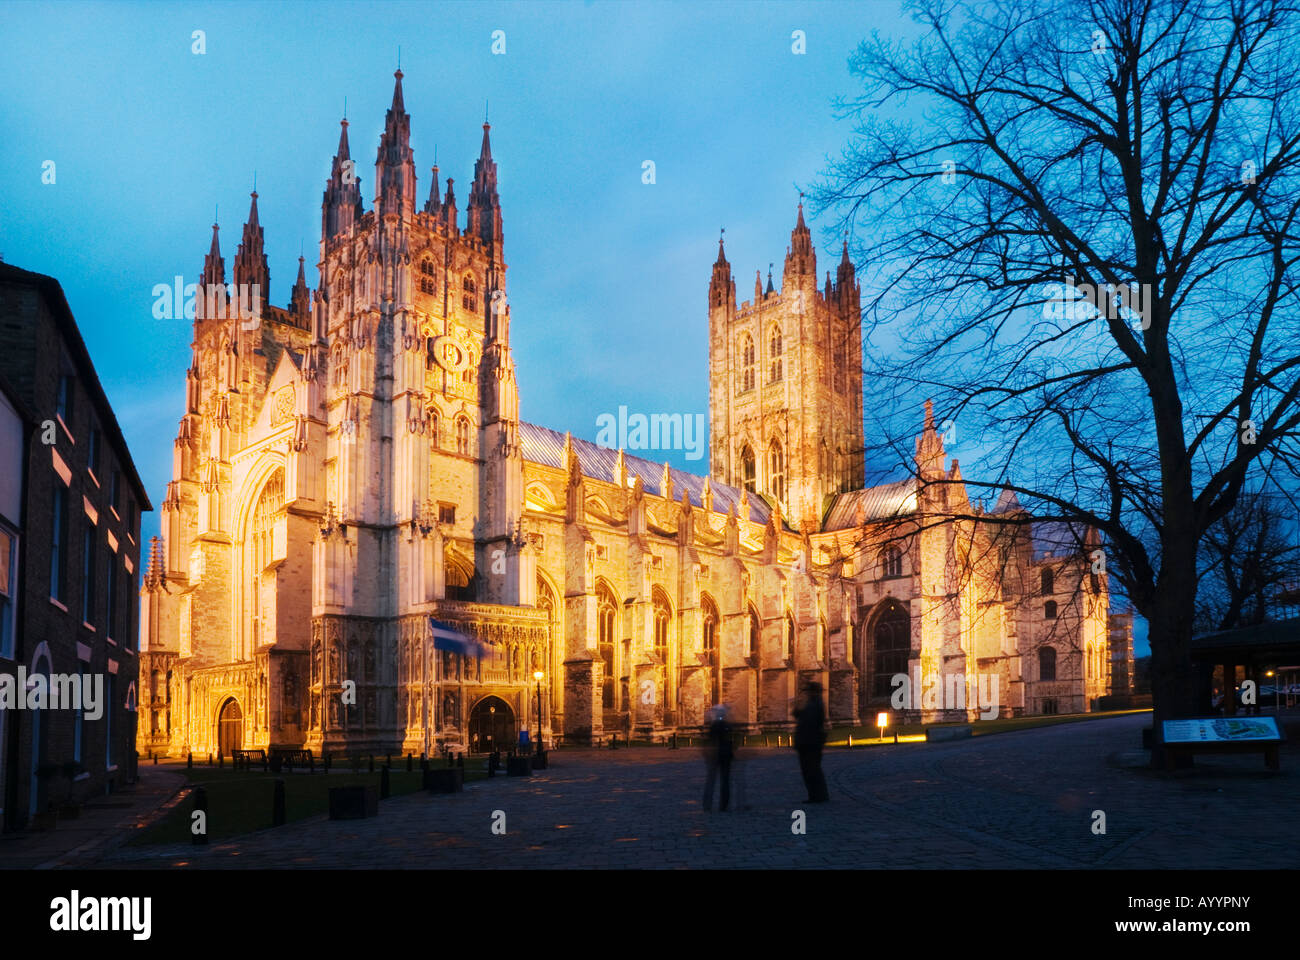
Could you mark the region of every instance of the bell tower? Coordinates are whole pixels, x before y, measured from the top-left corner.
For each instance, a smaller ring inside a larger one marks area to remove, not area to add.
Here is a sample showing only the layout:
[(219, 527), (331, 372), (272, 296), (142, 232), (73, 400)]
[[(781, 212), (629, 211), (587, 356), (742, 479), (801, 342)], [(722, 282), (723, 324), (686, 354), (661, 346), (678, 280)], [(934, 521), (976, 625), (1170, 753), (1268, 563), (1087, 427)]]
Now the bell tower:
[(710, 474), (721, 481), (748, 489), (779, 505), (783, 516), (801, 530), (817, 530), (829, 495), (859, 488), (863, 481), (863, 428), (859, 284), (845, 244), (834, 281), (828, 270), (822, 290), (817, 287), (816, 254), (800, 201), (778, 292), (769, 271), (766, 290), (758, 273), (753, 300), (736, 304), (735, 284), (720, 241), (709, 290), (710, 350)]

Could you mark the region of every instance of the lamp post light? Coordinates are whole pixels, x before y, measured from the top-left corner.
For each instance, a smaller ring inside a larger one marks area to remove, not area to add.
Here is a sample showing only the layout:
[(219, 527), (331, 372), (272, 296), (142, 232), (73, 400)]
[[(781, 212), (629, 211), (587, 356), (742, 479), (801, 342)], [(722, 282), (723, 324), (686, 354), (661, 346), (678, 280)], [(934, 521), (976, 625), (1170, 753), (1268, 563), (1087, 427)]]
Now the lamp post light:
[(537, 669), (533, 675), (537, 685), (537, 739), (536, 754), (540, 760), (542, 756), (542, 695), (541, 682), (544, 676), (543, 670)]
[(495, 739), (495, 706), (491, 704), (489, 708), (490, 718), (490, 722), (488, 738), (489, 752), (494, 751)]
[(878, 712), (876, 720), (876, 724), (879, 730), (879, 736), (883, 743), (885, 736), (885, 730), (888, 726), (889, 716), (888, 712)]

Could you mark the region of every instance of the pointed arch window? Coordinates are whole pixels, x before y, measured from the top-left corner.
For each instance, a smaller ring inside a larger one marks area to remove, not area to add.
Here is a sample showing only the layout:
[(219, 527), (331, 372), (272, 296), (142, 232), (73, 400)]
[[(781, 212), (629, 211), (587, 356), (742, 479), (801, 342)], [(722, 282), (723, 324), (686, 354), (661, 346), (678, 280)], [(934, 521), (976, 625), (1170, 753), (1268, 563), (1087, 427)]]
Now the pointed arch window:
[(710, 597), (705, 596), (701, 601), (702, 623), (702, 649), (706, 662), (710, 668), (710, 686), (711, 704), (716, 705), (720, 702), (720, 655), (718, 629), (720, 620), (716, 606)]
[(832, 333), (833, 342), (832, 347), (832, 372), (833, 388), (836, 393), (844, 393), (846, 376), (845, 363), (845, 335), (837, 333)]
[(429, 429), (431, 444), (434, 449), (438, 448), (440, 444), (439, 431), (439, 416), (436, 410), (429, 410)]
[(476, 358), (472, 351), (468, 353), (468, 361), (462, 373), (462, 380), (466, 383), (471, 383), (475, 382), (477, 369), (476, 364)]
[(1041, 594), (1045, 596), (1051, 596), (1054, 592), (1054, 574), (1051, 568), (1044, 568), (1041, 572), (1040, 578)]
[(1056, 619), (1058, 615), (1057, 602), (1049, 600), (1044, 603), (1044, 619)]
[(474, 311), (477, 309), (477, 284), (472, 274), (466, 274), (463, 279), (462, 284), (462, 304), (465, 310)]
[(769, 447), (768, 458), (768, 492), (779, 501), (785, 501), (785, 484), (783, 451), (780, 442), (774, 439)]
[(756, 479), (757, 479), (755, 458), (753, 451), (746, 443), (742, 448), (740, 454), (740, 471), (743, 488), (752, 493), (757, 493)]
[(471, 451), (470, 437), (471, 431), (470, 423), (468, 419), (462, 416), (456, 419), (456, 447), (457, 453), (464, 455), (470, 455)]
[(419, 281), (421, 293), (432, 295), (436, 292), (436, 275), (434, 266), (431, 259), (424, 259), (420, 265), (420, 270), (421, 276)]
[(755, 382), (755, 347), (753, 338), (747, 333), (743, 338), (741, 352), (742, 357), (741, 372), (741, 392), (753, 390)]
[(751, 606), (748, 615), (748, 628), (746, 652), (746, 657), (752, 657), (757, 653), (760, 647), (760, 621), (757, 614)]
[(598, 653), (604, 665), (601, 692), (603, 710), (613, 710), (617, 708), (615, 696), (615, 626), (618, 607), (614, 596), (608, 587), (602, 583), (597, 590), (597, 619)]
[(769, 382), (774, 383), (783, 379), (783, 341), (781, 328), (774, 324), (770, 330), (769, 339)]
[(889, 546), (882, 553), (883, 578), (896, 578), (902, 576), (902, 553), (897, 547)]
[(1039, 670), (1039, 681), (1056, 681), (1056, 662), (1057, 658), (1055, 649), (1051, 647), (1041, 647), (1038, 652)]
[(653, 602), (654, 630), (654, 652), (663, 664), (667, 664), (669, 653), (669, 635), (671, 620), (671, 612), (667, 600), (660, 593), (656, 593)]
[(791, 614), (787, 613), (785, 618), (783, 644), (783, 658), (788, 661), (794, 660), (795, 640), (795, 623)]

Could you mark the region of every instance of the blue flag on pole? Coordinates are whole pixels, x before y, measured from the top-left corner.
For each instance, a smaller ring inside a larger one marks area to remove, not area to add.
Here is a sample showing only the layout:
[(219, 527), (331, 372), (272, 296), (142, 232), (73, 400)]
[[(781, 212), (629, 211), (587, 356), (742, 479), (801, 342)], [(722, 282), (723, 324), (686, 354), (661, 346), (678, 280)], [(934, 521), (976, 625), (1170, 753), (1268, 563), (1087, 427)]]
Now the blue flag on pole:
[(429, 620), (433, 635), (435, 649), (453, 652), (463, 656), (481, 656), (485, 648), (477, 641), (463, 632), (430, 616)]

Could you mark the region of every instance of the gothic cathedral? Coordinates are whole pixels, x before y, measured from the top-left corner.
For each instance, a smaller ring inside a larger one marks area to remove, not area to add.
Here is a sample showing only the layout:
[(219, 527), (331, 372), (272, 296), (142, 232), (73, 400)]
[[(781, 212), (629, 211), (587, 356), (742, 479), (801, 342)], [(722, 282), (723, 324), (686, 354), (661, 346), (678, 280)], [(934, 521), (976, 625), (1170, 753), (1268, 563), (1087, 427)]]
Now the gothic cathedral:
[[(1034, 522), (1007, 493), (988, 512), (969, 500), (927, 406), (914, 460), (895, 483), (863, 489), (863, 395), (858, 284), (847, 251), (819, 290), (811, 236), (800, 205), (779, 289), (756, 280), (753, 300), (740, 303), (721, 241), (709, 288), (710, 476), (701, 477), (519, 420), (497, 173), (486, 122), (462, 225), (451, 178), (442, 189), (437, 165), (421, 208), (399, 70), (375, 165), (373, 207), (366, 211), (344, 121), (323, 199), (318, 289), (309, 290), (301, 257), (288, 308), (272, 306), (255, 191), (228, 283), (216, 224), (199, 283), (185, 408), (142, 596), (140, 751), (180, 756), (254, 747), (427, 754), (505, 746), (540, 728), (545, 741), (585, 743), (614, 736), (653, 739), (701, 728), (712, 705), (726, 702), (737, 725), (750, 732), (790, 729), (790, 704), (802, 681), (821, 681), (833, 722), (862, 723), (884, 708), (921, 721), (1089, 710), (1112, 688), (1106, 575), (1092, 572), (1095, 536)], [(434, 646), (431, 617), (479, 641), (475, 657)], [(900, 676), (916, 681), (899, 708)]]

